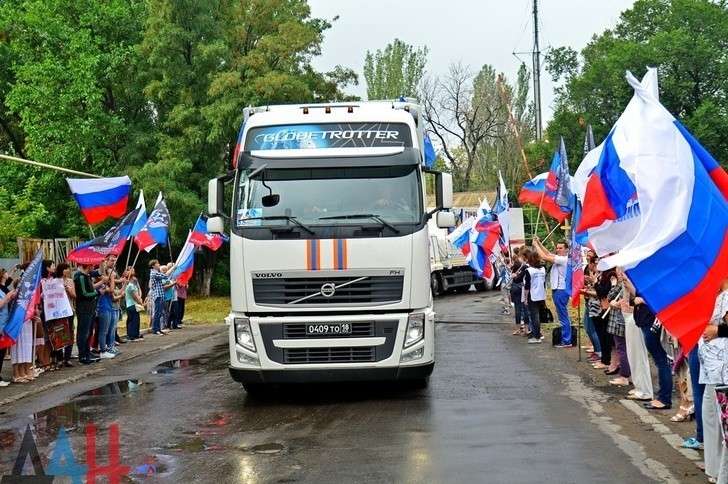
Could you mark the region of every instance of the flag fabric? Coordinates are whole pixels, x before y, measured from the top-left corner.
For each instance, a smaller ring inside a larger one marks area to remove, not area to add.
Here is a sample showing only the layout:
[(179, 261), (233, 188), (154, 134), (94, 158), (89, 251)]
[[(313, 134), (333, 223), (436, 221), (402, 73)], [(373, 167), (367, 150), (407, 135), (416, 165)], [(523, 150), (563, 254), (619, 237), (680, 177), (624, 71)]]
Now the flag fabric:
[(203, 246), (215, 251), (219, 249), (225, 240), (225, 237), (221, 234), (209, 232), (207, 228), (207, 217), (203, 215), (200, 215), (197, 220), (189, 238), (191, 243), (192, 243), (196, 246)]
[(135, 209), (122, 218), (104, 234), (80, 245), (68, 254), (66, 259), (77, 264), (87, 264), (94, 265), (99, 264), (109, 255), (119, 255), (123, 250), (138, 214), (139, 209)]
[(548, 193), (546, 188), (548, 173), (542, 173), (524, 184), (519, 193), (518, 200), (521, 205), (530, 204), (541, 207), (543, 211), (552, 216), (561, 223), (568, 217), (569, 212), (564, 210), (555, 202), (554, 193)]
[(424, 164), (425, 168), (430, 169), (433, 167), (436, 160), (436, 153), (433, 145), (428, 133), (425, 133), (424, 138)]
[[(627, 72), (627, 80), (636, 93), (604, 142), (586, 157), (575, 176), (575, 185), (583, 207), (580, 229), (588, 231), (590, 241), (610, 240), (619, 252), (601, 259), (600, 268), (623, 267), (636, 288), (669, 332), (679, 340), (685, 353), (694, 346), (711, 316), (715, 298), (728, 271), (728, 206), (725, 181), (728, 177), (713, 158), (675, 119), (660, 103), (657, 94), (657, 71), (650, 68), (642, 82)], [(596, 243), (595, 250), (604, 255), (604, 244)]]
[(134, 241), (140, 251), (142, 250), (149, 252), (157, 245), (166, 246), (169, 233), (170, 215), (161, 192), (160, 192), (156, 201), (154, 208), (150, 214), (146, 223), (140, 231), (135, 237)]
[[(551, 199), (559, 210), (546, 210), (547, 213), (561, 222), (570, 214), (572, 207), (572, 201), (571, 178), (569, 171), (567, 155), (563, 136), (560, 140), (559, 148), (554, 154), (550, 168), (546, 180), (546, 186), (545, 197)], [(549, 203), (549, 208), (553, 205)]]
[(97, 224), (109, 218), (122, 218), (126, 212), (131, 185), (131, 180), (127, 175), (122, 177), (81, 179), (67, 178), (66, 180), (80, 208), (82, 213), (88, 224)]
[(491, 261), (496, 256), (495, 251), (501, 237), (501, 228), (498, 222), (494, 220), (489, 216), (485, 216), (477, 221), (471, 233), (471, 245), (477, 246), (477, 252), (482, 253), (482, 258), (478, 258), (478, 270), (480, 277), (489, 279), (494, 277), (493, 268)]
[(132, 237), (136, 236), (142, 229), (147, 221), (147, 215), (145, 202), (144, 197), (143, 190), (140, 190), (138, 202), (136, 207), (139, 211), (131, 230), (129, 236)]
[(585, 156), (596, 147), (592, 126), (589, 124), (587, 127), (587, 131), (585, 137), (583, 152), (583, 156)]
[(571, 296), (572, 307), (578, 307), (580, 303), (580, 292), (584, 285), (583, 248), (582, 244), (583, 240), (576, 230), (581, 212), (581, 204), (574, 194), (572, 198), (573, 202), (572, 218), (571, 223), (571, 237), (568, 256), (565, 281), (566, 285), (565, 289)]
[(490, 213), (492, 210), (490, 205), (485, 195), (484, 195), (482, 200), (477, 211), (477, 216), (479, 217), (483, 217)]
[(40, 300), (40, 291), (41, 271), (43, 259), (43, 252), (40, 248), (24, 272), (19, 284), (17, 297), (13, 302), (9, 312), (9, 318), (0, 337), (0, 349), (8, 348), (16, 342), (21, 332), (23, 324), (34, 317), (37, 306)]
[(193, 273), (194, 265), (194, 258), (195, 246), (191, 239), (193, 232), (190, 232), (187, 239), (180, 252), (175, 263), (175, 267), (170, 275), (170, 279), (175, 280), (177, 283), (187, 285)]
[(497, 191), (496, 200), (493, 209), (493, 211), (496, 215), (501, 228), (501, 244), (505, 247), (507, 252), (510, 245), (510, 219), (509, 212), (508, 191), (504, 182), (500, 171), (498, 172), (499, 184)]

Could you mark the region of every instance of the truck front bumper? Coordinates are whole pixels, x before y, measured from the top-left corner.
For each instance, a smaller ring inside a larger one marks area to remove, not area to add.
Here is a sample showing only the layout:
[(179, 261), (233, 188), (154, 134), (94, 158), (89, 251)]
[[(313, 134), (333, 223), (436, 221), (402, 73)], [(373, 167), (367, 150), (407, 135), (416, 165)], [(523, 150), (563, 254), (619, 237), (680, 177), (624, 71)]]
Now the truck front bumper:
[(230, 374), (235, 381), (242, 383), (291, 383), (324, 382), (373, 381), (415, 380), (425, 378), (432, 374), (434, 366), (434, 361), (424, 365), (378, 368), (325, 369), (315, 370), (311, 369), (291, 370), (276, 370), (244, 369), (229, 367)]

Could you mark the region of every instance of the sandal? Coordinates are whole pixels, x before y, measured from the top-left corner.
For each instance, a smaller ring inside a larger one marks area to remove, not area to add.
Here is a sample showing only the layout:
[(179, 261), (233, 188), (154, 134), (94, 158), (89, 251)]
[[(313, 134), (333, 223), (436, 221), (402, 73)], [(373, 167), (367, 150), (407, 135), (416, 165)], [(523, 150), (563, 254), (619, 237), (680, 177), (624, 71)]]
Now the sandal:
[(675, 415), (670, 418), (671, 421), (676, 422), (692, 421), (694, 418), (694, 406), (687, 407), (680, 406), (678, 411)]
[(662, 406), (656, 406), (652, 400), (651, 402), (643, 404), (643, 407), (649, 410), (667, 410), (671, 409), (671, 405), (667, 405), (661, 404)]

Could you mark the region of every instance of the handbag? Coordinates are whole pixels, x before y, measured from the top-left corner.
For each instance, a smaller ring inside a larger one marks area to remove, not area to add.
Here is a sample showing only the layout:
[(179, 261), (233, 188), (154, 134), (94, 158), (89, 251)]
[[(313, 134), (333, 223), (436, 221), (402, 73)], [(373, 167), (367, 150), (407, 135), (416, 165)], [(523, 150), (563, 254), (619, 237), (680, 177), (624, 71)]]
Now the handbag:
[(73, 339), (71, 333), (70, 326), (68, 318), (65, 318), (47, 322), (48, 339), (54, 351), (57, 351), (73, 344)]

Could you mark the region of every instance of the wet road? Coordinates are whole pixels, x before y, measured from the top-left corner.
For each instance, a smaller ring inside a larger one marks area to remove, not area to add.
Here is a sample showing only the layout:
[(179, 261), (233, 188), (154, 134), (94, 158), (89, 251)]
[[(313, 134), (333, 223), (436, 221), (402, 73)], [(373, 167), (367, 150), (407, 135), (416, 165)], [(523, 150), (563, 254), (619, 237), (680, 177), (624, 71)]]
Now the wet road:
[(98, 462), (105, 463), (110, 424), (119, 423), (122, 463), (131, 467), (130, 479), (163, 482), (332, 482), (559, 482), (650, 482), (626, 454), (588, 418), (581, 404), (565, 394), (561, 377), (532, 354), (532, 350), (500, 323), (495, 302), (471, 294), (448, 298), (437, 303), (440, 313), (462, 309), (464, 299), (483, 313), (472, 318), (494, 324), (442, 323), (437, 326), (437, 364), (428, 389), (423, 390), (387, 385), (341, 385), (289, 387), (265, 400), (248, 399), (240, 385), (233, 382), (226, 373), (227, 353), (224, 336), (168, 353), (167, 360), (139, 361), (102, 378), (71, 385), (51, 396), (42, 396), (0, 411), (0, 475), (11, 470), (26, 426), (31, 424), (41, 455), (50, 457), (60, 426), (65, 427), (80, 461), (85, 447), (84, 427), (91, 422), (98, 428)]

